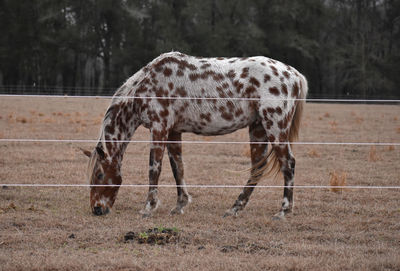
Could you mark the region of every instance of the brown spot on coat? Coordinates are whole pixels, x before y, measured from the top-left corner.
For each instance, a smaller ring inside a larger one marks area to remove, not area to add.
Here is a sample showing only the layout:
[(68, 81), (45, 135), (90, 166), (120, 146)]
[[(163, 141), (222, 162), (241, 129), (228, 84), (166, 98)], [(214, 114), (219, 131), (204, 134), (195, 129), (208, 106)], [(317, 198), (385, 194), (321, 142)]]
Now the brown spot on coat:
[(275, 136), (273, 135), (269, 135), (268, 138), (269, 143), (270, 142), (274, 142), (275, 140)]
[(266, 129), (269, 130), (270, 130), (274, 123), (273, 122), (273, 121), (268, 119), (266, 122)]
[(271, 76), (267, 74), (265, 74), (264, 77), (264, 83), (265, 83), (271, 80)]
[(170, 57), (165, 57), (153, 64), (154, 69), (158, 72), (160, 72), (161, 71), (163, 66), (166, 64), (170, 63), (177, 64), (179, 69), (183, 70), (188, 69), (192, 71), (196, 70), (197, 68), (195, 65), (191, 64), (190, 64), (185, 60), (180, 60), (174, 57), (168, 56)]
[(284, 70), (283, 74), (288, 80), (290, 77), (290, 76), (289, 72), (285, 71)]
[(165, 110), (160, 111), (160, 116), (164, 118), (168, 116), (169, 114), (169, 112), (167, 108), (163, 109)]
[(115, 132), (114, 126), (112, 125), (107, 125), (104, 130), (106, 132), (104, 133), (110, 134), (114, 134)]
[(240, 93), (242, 88), (244, 87), (243, 83), (239, 82), (241, 81), (235, 80), (233, 83), (233, 84), (236, 89), (238, 94)]
[(214, 80), (216, 81), (220, 81), (224, 79), (224, 75), (220, 73), (216, 73), (213, 77)]
[(185, 87), (177, 87), (176, 89), (176, 93), (181, 97), (186, 97), (187, 95), (187, 93), (185, 89), (183, 88)]
[(171, 82), (169, 82), (168, 85), (169, 89), (172, 90), (173, 90), (174, 84)]
[(281, 132), (279, 136), (279, 142), (286, 142), (288, 140), (288, 136), (287, 132)]
[(240, 116), (245, 112), (241, 109), (243, 108), (238, 108), (240, 109), (237, 109), (235, 113), (235, 117), (238, 117)]
[(272, 95), (279, 96), (280, 94), (280, 93), (277, 87), (271, 87), (270, 86), (269, 91)]
[(228, 121), (229, 121), (233, 120), (233, 116), (232, 114), (227, 112), (223, 112), (221, 115), (222, 118)]
[(254, 77), (250, 77), (249, 82), (257, 87), (260, 87), (260, 82)]
[(163, 72), (164, 76), (169, 77), (172, 73), (172, 69), (171, 69), (167, 67), (166, 66)]
[(146, 77), (142, 80), (142, 84), (147, 85), (151, 85), (151, 82), (149, 78), (147, 77)]
[(252, 85), (250, 86), (248, 86), (245, 91), (245, 94), (249, 96), (256, 91), (256, 88)]
[(195, 81), (201, 76), (197, 73), (191, 73), (189, 76), (189, 78), (191, 81)]
[(248, 77), (249, 73), (249, 67), (246, 67), (242, 69), (242, 72), (240, 76), (241, 78), (245, 78)]
[(275, 76), (279, 76), (279, 75), (278, 71), (276, 67), (272, 65), (270, 65), (271, 70), (272, 68), (273, 73)]
[(236, 75), (236, 74), (234, 70), (230, 70), (227, 74), (227, 77), (231, 79), (234, 79)]
[(233, 102), (232, 101), (228, 101), (227, 103), (228, 111), (232, 112), (235, 108), (235, 106)]
[(282, 83), (282, 92), (286, 97), (288, 95), (288, 91), (287, 86), (285, 83)]
[(205, 113), (207, 114), (201, 113), (200, 116), (200, 118), (207, 121), (207, 122), (211, 122), (211, 113)]
[(299, 87), (296, 81), (293, 87), (292, 96), (292, 97), (297, 98), (299, 95)]
[(145, 93), (149, 90), (148, 89), (145, 85), (141, 84), (138, 88), (136, 92), (136, 94)]

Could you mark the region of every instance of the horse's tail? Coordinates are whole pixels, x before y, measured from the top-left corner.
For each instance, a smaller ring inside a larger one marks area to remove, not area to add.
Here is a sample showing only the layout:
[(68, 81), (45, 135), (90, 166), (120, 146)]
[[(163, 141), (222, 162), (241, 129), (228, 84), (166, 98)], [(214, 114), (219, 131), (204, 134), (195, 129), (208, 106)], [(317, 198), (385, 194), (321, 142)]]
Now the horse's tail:
[(293, 116), (289, 132), (289, 142), (292, 142), (298, 139), (299, 130), (300, 128), (301, 118), (302, 116), (305, 103), (305, 99), (308, 91), (308, 84), (306, 78), (302, 75), (300, 75), (300, 92), (298, 97), (296, 101), (295, 102), (295, 112)]
[[(289, 130), (288, 140), (290, 144), (294, 141), (298, 139), (298, 137), (302, 115), (308, 90), (308, 84), (306, 78), (302, 75), (300, 75), (300, 82), (299, 90), (300, 92), (295, 102), (295, 109)], [(252, 177), (258, 178), (262, 176), (267, 177), (275, 176), (279, 173), (281, 165), (277, 156), (275, 152), (275, 148), (272, 147), (265, 158), (251, 168)]]

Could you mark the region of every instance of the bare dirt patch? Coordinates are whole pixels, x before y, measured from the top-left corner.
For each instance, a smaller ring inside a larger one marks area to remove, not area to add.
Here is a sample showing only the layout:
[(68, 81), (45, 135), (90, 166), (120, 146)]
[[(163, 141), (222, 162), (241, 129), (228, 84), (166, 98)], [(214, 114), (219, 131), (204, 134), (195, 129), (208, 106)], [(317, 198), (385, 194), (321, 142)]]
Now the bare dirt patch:
[[(189, 188), (193, 201), (181, 216), (172, 216), (168, 213), (176, 205), (176, 190), (172, 188), (160, 188), (159, 195), (162, 204), (152, 218), (143, 219), (139, 213), (144, 204), (147, 191), (145, 187), (121, 188), (112, 212), (104, 217), (93, 216), (89, 209), (89, 189), (80, 187), (9, 187), (0, 189), (0, 269), (9, 270), (270, 270), (400, 270), (400, 210), (399, 205), (400, 191), (393, 189), (346, 189), (336, 193), (328, 189), (295, 189), (295, 210), (285, 221), (275, 221), (270, 218), (279, 208), (283, 190), (256, 188), (246, 209), (235, 218), (221, 218), (225, 211), (233, 204), (241, 190), (236, 188), (223, 189)], [(101, 118), (110, 101), (98, 99), (47, 99), (1, 98), (0, 103), (0, 138), (71, 139), (98, 139)], [(295, 145), (296, 166), (295, 185), (330, 185), (331, 173), (336, 172), (338, 177), (345, 173), (345, 186), (399, 186), (400, 148), (385, 146), (333, 145)], [(399, 142), (400, 107), (392, 105), (307, 104), (299, 140), (304, 142)], [(95, 143), (80, 143), (0, 142), (0, 184), (12, 183), (61, 184), (85, 184), (86, 159), (77, 147), (92, 149)], [(185, 164), (185, 179), (188, 184), (201, 184), (242, 185), (247, 182), (249, 165), (248, 146), (221, 144), (184, 144), (183, 157)], [(141, 143), (130, 143), (124, 157), (123, 172), (124, 184), (147, 184), (149, 151), (149, 145)], [(179, 241), (158, 245), (141, 244), (136, 240), (124, 243), (124, 237), (128, 232), (141, 233), (160, 225), (179, 229)], [(202, 137), (185, 133), (183, 140), (234, 141), (248, 141), (247, 129), (221, 137)], [(172, 173), (165, 155), (160, 184), (175, 184)], [(149, 140), (149, 133), (140, 127), (133, 140)], [(282, 176), (275, 179), (265, 179), (260, 184), (283, 185)]]

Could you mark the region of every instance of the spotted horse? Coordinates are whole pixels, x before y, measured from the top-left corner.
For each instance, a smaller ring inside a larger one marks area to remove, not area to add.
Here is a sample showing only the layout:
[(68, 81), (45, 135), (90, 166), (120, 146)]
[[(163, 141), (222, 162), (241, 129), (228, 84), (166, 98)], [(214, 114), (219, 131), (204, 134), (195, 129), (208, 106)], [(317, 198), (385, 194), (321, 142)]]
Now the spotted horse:
[[(306, 78), (292, 67), (275, 60), (262, 56), (238, 58), (209, 58), (195, 57), (176, 52), (170, 52), (159, 56), (128, 79), (116, 92), (104, 117), (98, 143), (93, 152), (83, 151), (90, 158), (87, 173), (90, 184), (90, 203), (92, 211), (96, 216), (108, 213), (114, 204), (121, 181), (121, 164), (127, 145), (137, 128), (141, 125), (150, 130), (149, 189), (145, 206), (141, 213), (145, 216), (149, 216), (158, 208), (157, 186), (162, 166), (162, 159), (166, 146), (174, 177), (177, 185), (177, 203), (171, 214), (181, 214), (191, 199), (185, 184), (182, 157), (182, 133), (187, 132), (208, 136), (228, 134), (242, 128), (249, 127), (251, 158), (252, 165), (249, 180), (233, 205), (224, 215), (235, 215), (246, 206), (249, 198), (263, 173), (282, 172), (284, 177), (284, 192), (281, 210), (273, 217), (282, 218), (292, 210), (295, 162), (290, 143), (297, 137), (302, 113), (308, 88)], [(267, 151), (270, 143), (271, 149)]]

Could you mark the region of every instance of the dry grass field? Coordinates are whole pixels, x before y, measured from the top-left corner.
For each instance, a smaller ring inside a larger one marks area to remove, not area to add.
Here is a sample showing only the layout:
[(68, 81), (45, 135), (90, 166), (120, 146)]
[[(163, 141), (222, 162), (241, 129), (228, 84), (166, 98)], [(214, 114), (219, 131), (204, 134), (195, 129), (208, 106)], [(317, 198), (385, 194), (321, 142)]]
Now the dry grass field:
[[(182, 216), (172, 216), (168, 213), (175, 205), (177, 191), (173, 188), (160, 188), (159, 195), (162, 204), (153, 217), (143, 219), (139, 213), (144, 204), (147, 187), (121, 187), (112, 214), (100, 217), (93, 216), (89, 209), (89, 187), (0, 187), (0, 269), (5, 270), (324, 270), (400, 270), (400, 189), (295, 189), (295, 210), (286, 220), (276, 221), (270, 218), (279, 210), (283, 189), (255, 189), (247, 208), (236, 218), (221, 218), (224, 213), (233, 203), (240, 192), (241, 188), (189, 188), (193, 201)], [(400, 186), (400, 146), (314, 145), (295, 145), (294, 150), (297, 159), (295, 185), (327, 185), (334, 184), (372, 186)], [(0, 138), (71, 139), (97, 139), (101, 121), (110, 100), (59, 98), (12, 98), (0, 97)], [(316, 142), (400, 142), (400, 106), (389, 105), (311, 104), (306, 105), (299, 141)], [(86, 157), (78, 151), (77, 147), (92, 149), (95, 143), (76, 143), (0, 142), (0, 183), (71, 184), (85, 184)], [(248, 173), (244, 170), (250, 167), (247, 145), (206, 145), (184, 144), (185, 178), (188, 184), (200, 184), (245, 185)], [(148, 144), (131, 142), (124, 157), (123, 174), (124, 184), (147, 184)], [(163, 245), (140, 244), (136, 242), (124, 242), (124, 236), (128, 231), (141, 232), (154, 227), (173, 227), (179, 229), (179, 241)], [(247, 129), (221, 137), (204, 137), (185, 133), (183, 140), (248, 141)], [(165, 156), (160, 184), (175, 184), (168, 161)], [(139, 128), (133, 140), (149, 140), (148, 130)], [(282, 176), (275, 179), (264, 179), (260, 185), (283, 185)]]

